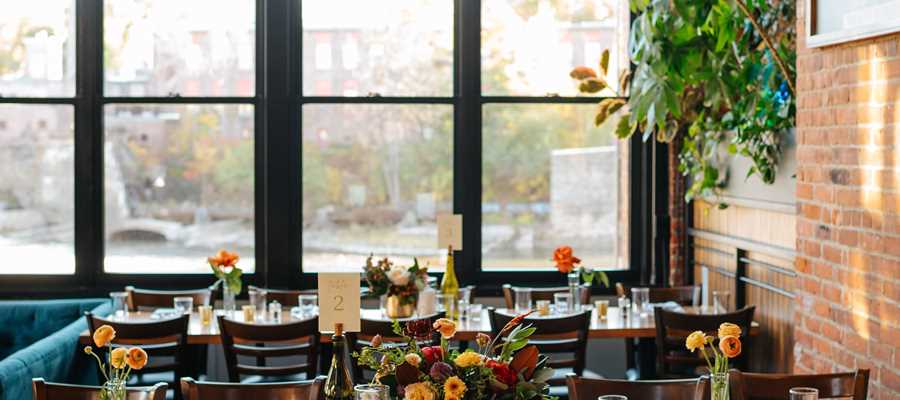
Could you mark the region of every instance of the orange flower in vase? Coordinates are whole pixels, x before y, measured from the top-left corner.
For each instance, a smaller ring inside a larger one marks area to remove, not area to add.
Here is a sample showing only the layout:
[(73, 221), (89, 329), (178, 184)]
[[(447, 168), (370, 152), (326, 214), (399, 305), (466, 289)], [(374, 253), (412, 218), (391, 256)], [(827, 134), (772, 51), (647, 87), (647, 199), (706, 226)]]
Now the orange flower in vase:
[(212, 257), (208, 257), (208, 261), (211, 266), (220, 268), (224, 273), (229, 273), (225, 269), (230, 267), (233, 268), (237, 263), (240, 257), (237, 253), (229, 252), (225, 250), (220, 250), (216, 255)]
[(561, 246), (554, 251), (553, 258), (557, 269), (562, 273), (571, 273), (574, 269), (576, 264), (580, 264), (581, 260), (573, 255), (573, 251), (571, 247), (567, 246)]

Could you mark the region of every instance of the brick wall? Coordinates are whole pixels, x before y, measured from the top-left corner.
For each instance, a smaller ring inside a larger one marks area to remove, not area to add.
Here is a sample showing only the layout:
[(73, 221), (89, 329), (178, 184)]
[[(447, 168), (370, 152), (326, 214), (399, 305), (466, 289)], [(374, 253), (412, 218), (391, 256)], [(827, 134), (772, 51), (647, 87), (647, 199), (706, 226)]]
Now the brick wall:
[[(900, 55), (900, 33), (817, 49), (806, 49), (804, 37), (798, 38), (797, 83), (798, 166), (797, 173), (797, 295), (794, 357), (796, 373), (843, 371), (858, 368), (871, 368), (870, 399), (900, 399), (900, 164)], [(804, 32), (805, 3), (797, 1), (798, 32)]]

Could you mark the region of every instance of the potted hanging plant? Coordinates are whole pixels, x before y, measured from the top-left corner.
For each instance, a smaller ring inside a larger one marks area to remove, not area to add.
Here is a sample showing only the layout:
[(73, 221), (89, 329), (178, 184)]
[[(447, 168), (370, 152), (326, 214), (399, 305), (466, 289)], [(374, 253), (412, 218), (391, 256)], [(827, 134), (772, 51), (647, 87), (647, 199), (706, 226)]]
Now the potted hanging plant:
[(373, 256), (371, 255), (367, 258), (364, 270), (364, 275), (372, 295), (382, 297), (382, 307), (389, 318), (407, 318), (413, 315), (416, 308), (419, 292), (427, 286), (427, 268), (420, 268), (416, 258), (412, 266), (406, 266), (395, 264), (387, 258), (380, 259), (374, 264), (372, 260)]

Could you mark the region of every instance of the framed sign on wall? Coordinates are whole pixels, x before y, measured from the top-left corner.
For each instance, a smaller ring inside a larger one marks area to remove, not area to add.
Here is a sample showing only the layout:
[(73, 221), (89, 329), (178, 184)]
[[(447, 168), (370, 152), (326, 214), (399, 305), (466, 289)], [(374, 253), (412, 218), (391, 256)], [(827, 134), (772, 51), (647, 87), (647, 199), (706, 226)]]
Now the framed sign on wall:
[(808, 0), (806, 13), (807, 41), (807, 48), (819, 47), (852, 41), (900, 31), (900, 0)]

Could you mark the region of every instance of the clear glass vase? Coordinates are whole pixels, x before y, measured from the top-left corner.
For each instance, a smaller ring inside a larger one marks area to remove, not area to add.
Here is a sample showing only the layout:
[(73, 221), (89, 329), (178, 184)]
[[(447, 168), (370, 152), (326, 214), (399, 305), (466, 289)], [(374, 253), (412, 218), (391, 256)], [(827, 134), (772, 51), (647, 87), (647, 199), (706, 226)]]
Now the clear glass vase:
[(728, 373), (715, 373), (711, 375), (711, 400), (729, 400), (729, 386)]
[(236, 293), (233, 292), (227, 284), (223, 280), (222, 284), (223, 302), (223, 309), (226, 315), (231, 315), (235, 310), (235, 299)]
[(126, 400), (126, 387), (125, 380), (117, 379), (112, 379), (108, 381), (101, 387), (100, 400)]

